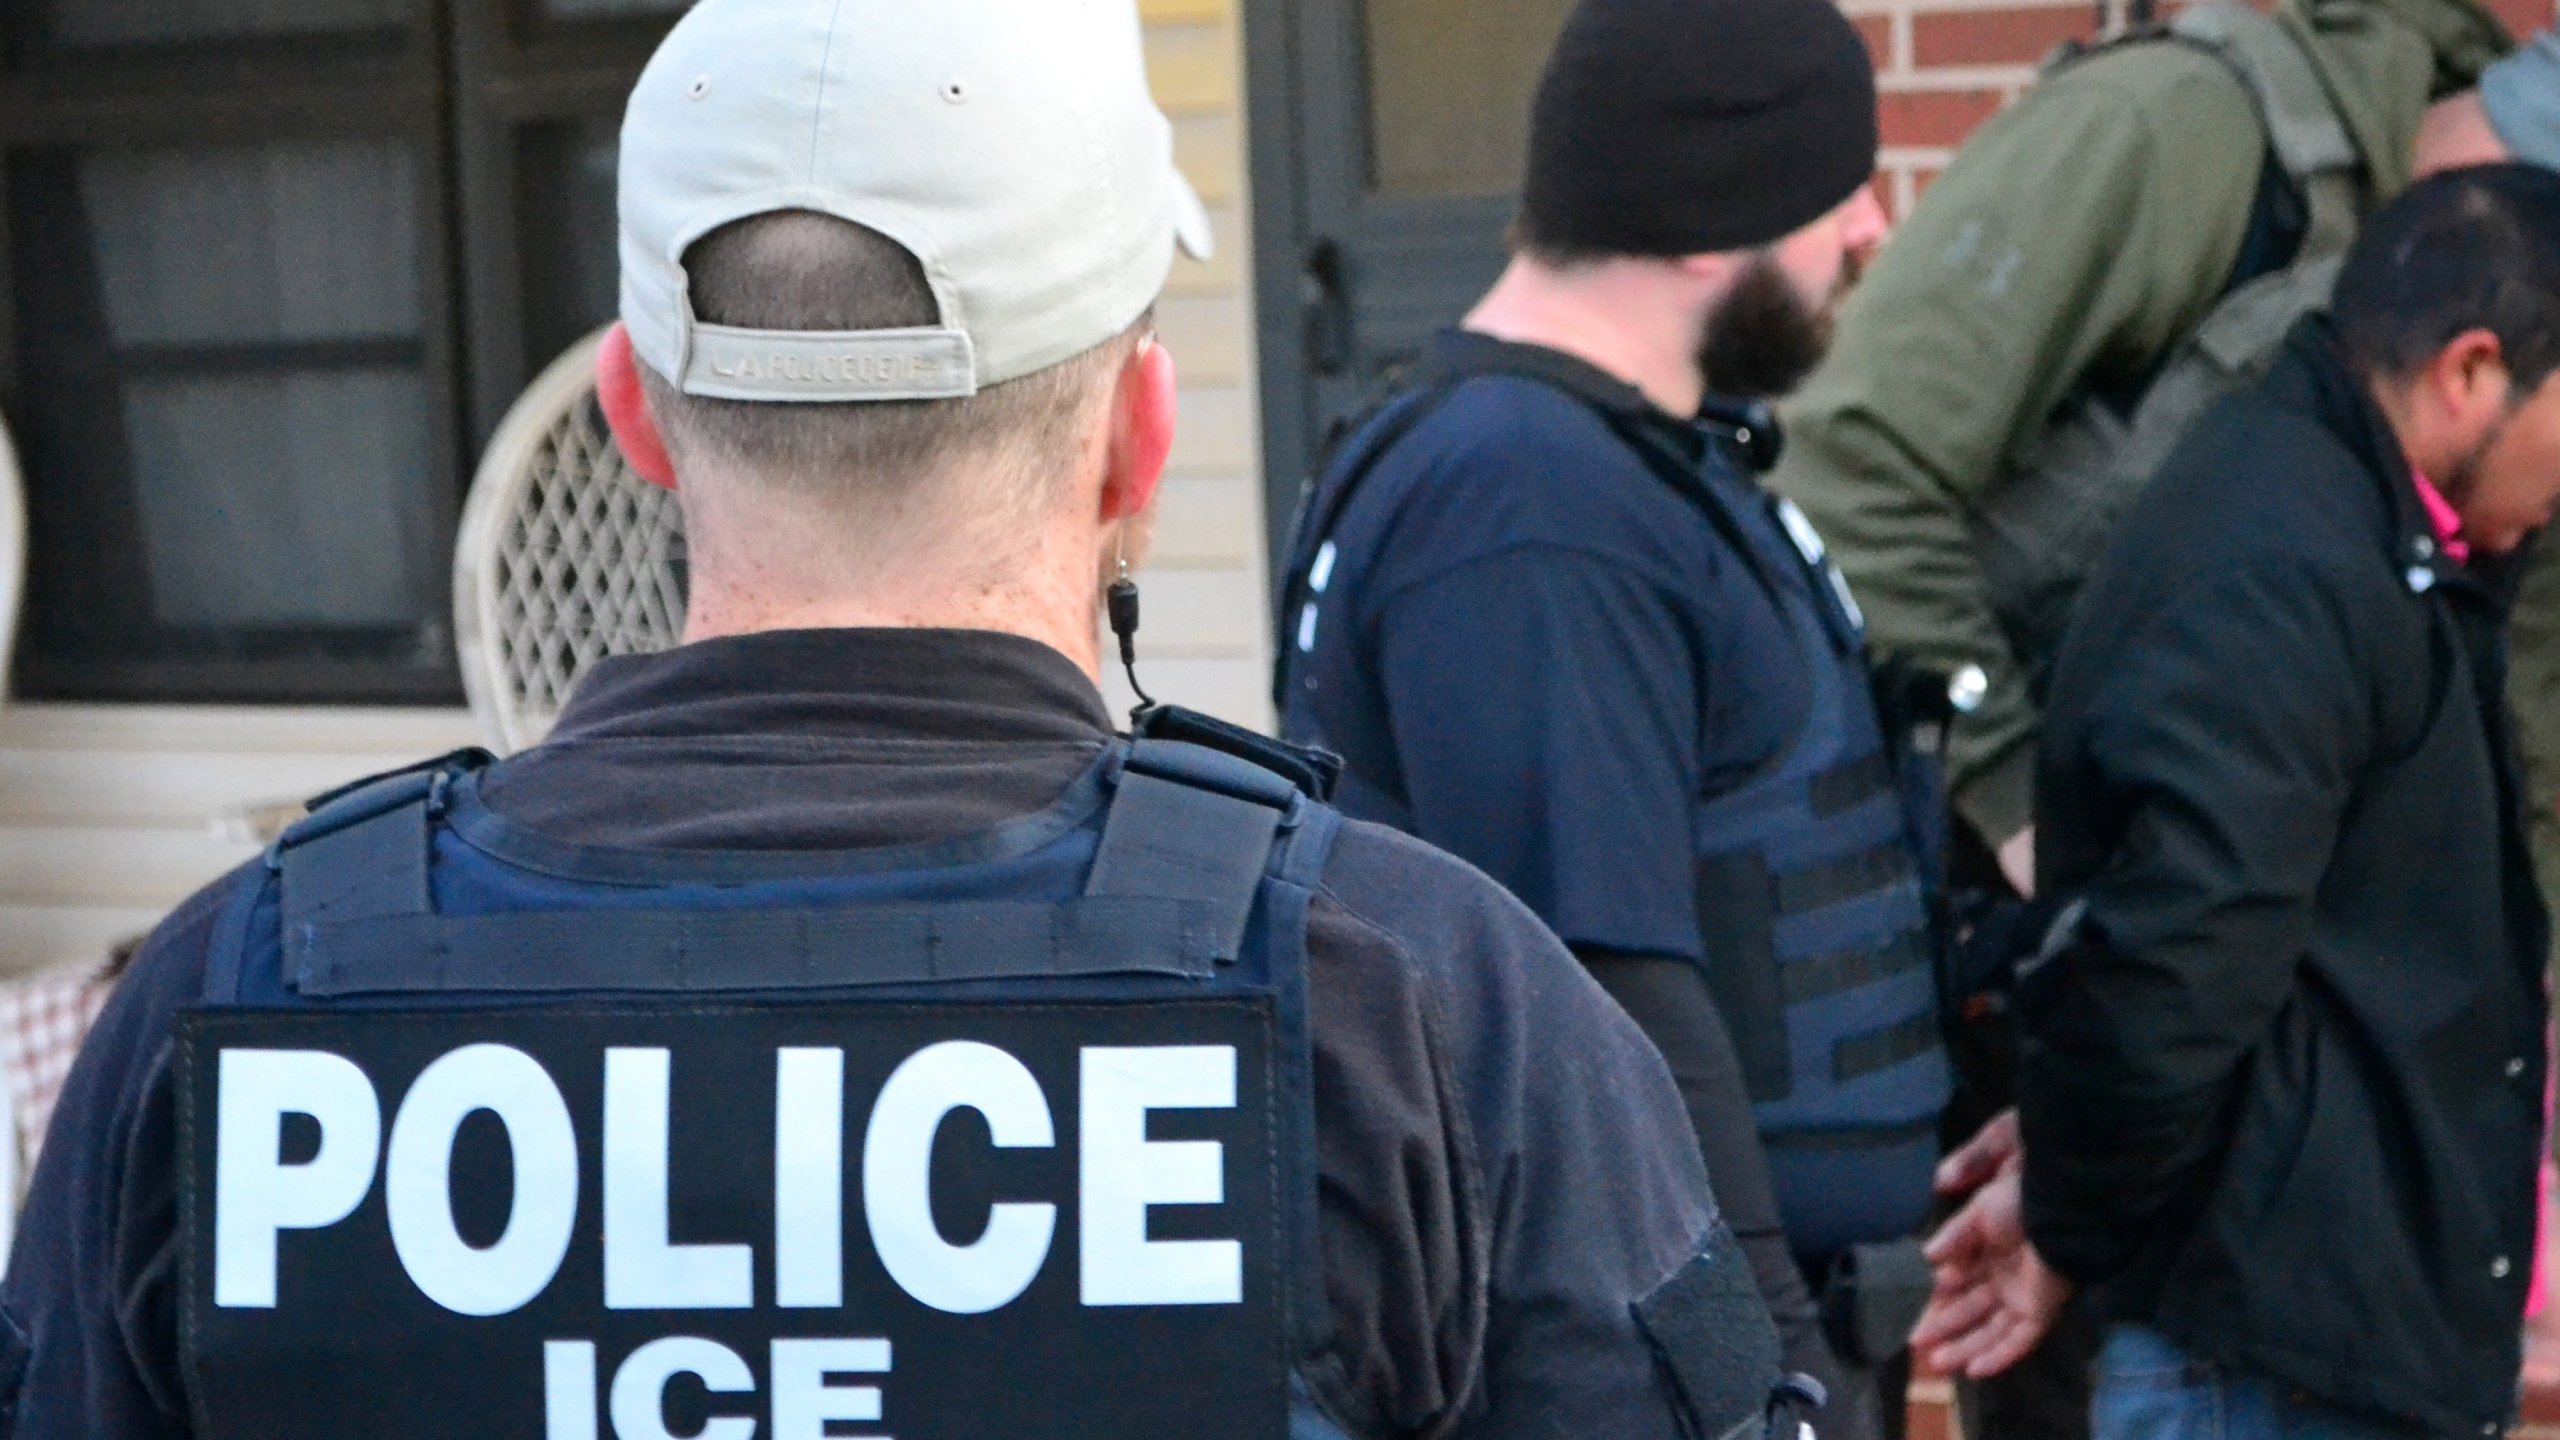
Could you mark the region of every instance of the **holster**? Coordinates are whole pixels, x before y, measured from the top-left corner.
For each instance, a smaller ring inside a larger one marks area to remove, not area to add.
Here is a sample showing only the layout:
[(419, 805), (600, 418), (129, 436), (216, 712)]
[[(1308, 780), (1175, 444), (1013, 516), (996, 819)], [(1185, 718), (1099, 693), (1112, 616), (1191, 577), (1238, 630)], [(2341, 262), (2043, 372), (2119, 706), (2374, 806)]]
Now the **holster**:
[(1925, 1309), (1933, 1287), (1933, 1275), (1918, 1239), (1909, 1239), (1882, 1244), (1856, 1246), (1835, 1261), (1823, 1284), (1819, 1305), (1824, 1331), (1836, 1355), (1849, 1364), (1870, 1369), (1885, 1364), (1907, 1348), (1909, 1335)]

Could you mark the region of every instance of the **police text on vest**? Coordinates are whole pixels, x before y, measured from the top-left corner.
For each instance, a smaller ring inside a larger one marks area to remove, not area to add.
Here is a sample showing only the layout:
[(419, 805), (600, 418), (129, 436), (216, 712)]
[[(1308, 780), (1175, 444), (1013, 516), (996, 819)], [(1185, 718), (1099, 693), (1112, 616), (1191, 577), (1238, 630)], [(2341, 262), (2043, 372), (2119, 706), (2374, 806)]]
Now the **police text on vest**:
[[(573, 1120), (551, 1075), (521, 1050), (485, 1043), (452, 1050), (419, 1075), (393, 1117), (386, 1146), (374, 1084), (351, 1060), (323, 1051), (225, 1050), (220, 1058), (215, 1205), (215, 1302), (222, 1307), (273, 1307), (280, 1233), (333, 1226), (356, 1210), (380, 1173), (394, 1243), (405, 1272), (431, 1300), (461, 1315), (512, 1312), (546, 1289), (570, 1243), (581, 1181)], [(1088, 1047), (1082, 1050), (1078, 1205), (1081, 1295), (1088, 1306), (1237, 1304), (1243, 1283), (1240, 1241), (1148, 1239), (1147, 1210), (1158, 1205), (1219, 1205), (1224, 1195), (1219, 1142), (1147, 1140), (1147, 1112), (1235, 1105), (1235, 1052), (1227, 1046)], [(1054, 1203), (998, 1203), (976, 1242), (951, 1245), (932, 1221), (929, 1157), (941, 1121), (961, 1107), (980, 1111), (1000, 1148), (1055, 1145), (1050, 1101), (1029, 1069), (999, 1047), (949, 1040), (922, 1049), (899, 1065), (872, 1105), (860, 1155), (861, 1206), (882, 1265), (916, 1301), (957, 1314), (995, 1310), (1019, 1295), (1045, 1263), (1058, 1218)], [(754, 1304), (750, 1246), (670, 1243), (667, 1222), (670, 1055), (665, 1049), (617, 1048), (606, 1051), (603, 1116), (604, 1304), (611, 1309), (740, 1309)], [(776, 1302), (786, 1306), (833, 1307), (842, 1301), (843, 1051), (796, 1047), (777, 1052)], [(497, 1243), (477, 1248), (461, 1239), (451, 1213), (448, 1164), (463, 1119), (485, 1109), (505, 1127), (517, 1175), (512, 1212)], [(297, 1164), (281, 1160), (284, 1117), (299, 1114), (318, 1121), (318, 1152)]]
[[(425, 1066), (392, 1108), (358, 1061), (328, 1049), (221, 1048), (214, 1077), (211, 1292), (217, 1309), (270, 1311), (279, 1305), (280, 1246), (345, 1223), (377, 1192), (399, 1269), (424, 1297), (457, 1317), (499, 1317), (522, 1309), (551, 1290), (580, 1235), (581, 1198), (602, 1232), (583, 1236), (598, 1287), (578, 1307), (605, 1312), (739, 1311), (763, 1305), (812, 1312), (846, 1309), (848, 1229), (858, 1209), (870, 1256), (903, 1296), (947, 1316), (987, 1315), (1014, 1303), (1045, 1270), (1071, 1202), (1075, 1293), (1084, 1307), (1233, 1306), (1244, 1301), (1245, 1251), (1240, 1238), (1153, 1238), (1150, 1211), (1195, 1207), (1226, 1205), (1225, 1145), (1214, 1139), (1150, 1139), (1151, 1113), (1235, 1109), (1238, 1062), (1234, 1045), (1087, 1045), (1074, 1050), (1073, 1195), (995, 1200), (964, 1244), (935, 1218), (935, 1150), (947, 1119), (974, 1110), (995, 1150), (1055, 1150), (1061, 1142), (1050, 1089), (1063, 1087), (1063, 1063), (1048, 1088), (1019, 1057), (998, 1045), (953, 1038), (908, 1053), (859, 1108), (849, 1102), (844, 1048), (773, 1047), (772, 1222), (768, 1241), (678, 1242), (671, 1212), (671, 1108), (685, 1077), (683, 1054), (656, 1046), (610, 1046), (601, 1059), (601, 1103), (575, 1114), (556, 1075), (524, 1050), (496, 1042), (456, 1045)], [(662, 1402), (676, 1379), (715, 1395), (762, 1393), (775, 1440), (817, 1440), (834, 1421), (880, 1420), (894, 1337), (778, 1336), (751, 1352), (698, 1334), (668, 1335), (612, 1356), (575, 1334), (541, 1342), (547, 1440), (656, 1440), (668, 1434)], [(514, 1181), (496, 1239), (468, 1237), (455, 1212), (455, 1152), (466, 1122), (485, 1113), (502, 1129)], [(729, 1414), (697, 1432), (711, 1440), (748, 1440), (755, 1421)], [(288, 1123), (318, 1142), (288, 1159)], [(598, 1157), (599, 1175), (582, 1174), (581, 1154)]]

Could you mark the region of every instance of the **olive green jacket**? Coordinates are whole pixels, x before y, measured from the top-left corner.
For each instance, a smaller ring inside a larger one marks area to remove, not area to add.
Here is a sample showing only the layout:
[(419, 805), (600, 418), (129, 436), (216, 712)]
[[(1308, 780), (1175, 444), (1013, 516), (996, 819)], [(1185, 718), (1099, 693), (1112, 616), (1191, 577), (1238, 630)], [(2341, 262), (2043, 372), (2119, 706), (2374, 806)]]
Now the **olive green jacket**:
[[(2018, 659), (1994, 616), (1968, 531), (1971, 510), (2022, 467), (2061, 402), (2083, 388), (2137, 383), (2214, 308), (2239, 257), (2267, 153), (2265, 130), (2242, 82), (2218, 59), (2182, 44), (2120, 46), (2062, 70), (1982, 127), (1899, 229), (1844, 310), (1830, 358), (1786, 408), (1788, 447), (1771, 484), (1807, 511), (1846, 573), (1880, 648), (1948, 672), (1979, 663), (1991, 681), (1986, 701), (1955, 728), (1950, 753), (1955, 804), (1979, 835), (1995, 846), (2028, 824), (2036, 716)], [(2418, 125), (2429, 102), (2473, 83), (2480, 69), (2512, 46), (2503, 25), (2473, 0), (2286, 0), (2279, 18), (2311, 41), (2309, 48), (2363, 157), (2375, 201), (2404, 188)]]

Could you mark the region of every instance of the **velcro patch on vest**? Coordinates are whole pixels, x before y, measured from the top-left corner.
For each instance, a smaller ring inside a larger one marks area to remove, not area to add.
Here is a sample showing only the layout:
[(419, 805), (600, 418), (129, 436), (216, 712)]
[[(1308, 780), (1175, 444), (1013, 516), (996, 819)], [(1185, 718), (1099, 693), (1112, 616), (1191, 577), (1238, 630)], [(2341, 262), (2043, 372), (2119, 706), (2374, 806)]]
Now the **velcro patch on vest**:
[(1844, 858), (1778, 874), (1773, 880), (1778, 912), (1782, 916), (1799, 915), (1881, 892), (1916, 885), (1918, 877), (1905, 842), (1897, 838)]
[(1779, 1379), (1783, 1351), (1747, 1260), (1731, 1233), (1719, 1224), (1703, 1251), (1632, 1307), (1636, 1320), (1654, 1351), (1658, 1367), (1678, 1397), (1689, 1421), (1687, 1433), (1708, 1440), (1759, 1435), (1770, 1394)]
[(1916, 929), (1904, 932), (1882, 947), (1854, 949), (1788, 963), (1778, 973), (1785, 1004), (1792, 1006), (1815, 1002), (1883, 983), (1930, 967), (1929, 937), (1924, 930)]
[(1943, 1042), (1936, 1015), (1927, 1013), (1842, 1041), (1833, 1054), (1834, 1080), (1843, 1085), (1893, 1068), (1941, 1049)]
[(520, 1437), (524, 1440), (793, 1440), (1109, 1434), (1122, 1440), (1286, 1434), (1279, 1048), (1267, 997), (1139, 1002), (633, 1006), (445, 1011), (199, 1011), (182, 1021), (180, 1058), (185, 1354), (206, 1433), (274, 1437)]

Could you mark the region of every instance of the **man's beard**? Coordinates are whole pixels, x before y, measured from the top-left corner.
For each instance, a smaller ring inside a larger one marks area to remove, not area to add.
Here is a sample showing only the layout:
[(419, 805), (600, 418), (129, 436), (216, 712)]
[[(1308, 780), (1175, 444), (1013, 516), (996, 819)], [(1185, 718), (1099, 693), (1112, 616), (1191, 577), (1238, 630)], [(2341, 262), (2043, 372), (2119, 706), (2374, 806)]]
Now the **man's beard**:
[(1733, 398), (1774, 399), (1792, 393), (1822, 360), (1830, 344), (1837, 308), (1858, 277), (1857, 257), (1846, 258), (1840, 283), (1820, 307), (1810, 304), (1770, 252), (1757, 252), (1702, 325), (1698, 359), (1710, 390)]
[(2502, 439), (2513, 417), (2516, 406), (2511, 405), (2482, 438), (2441, 478), (2430, 476), (2429, 480), (2448, 504), (2458, 507), (2471, 499), (2478, 486), (2481, 472), (2490, 453)]

